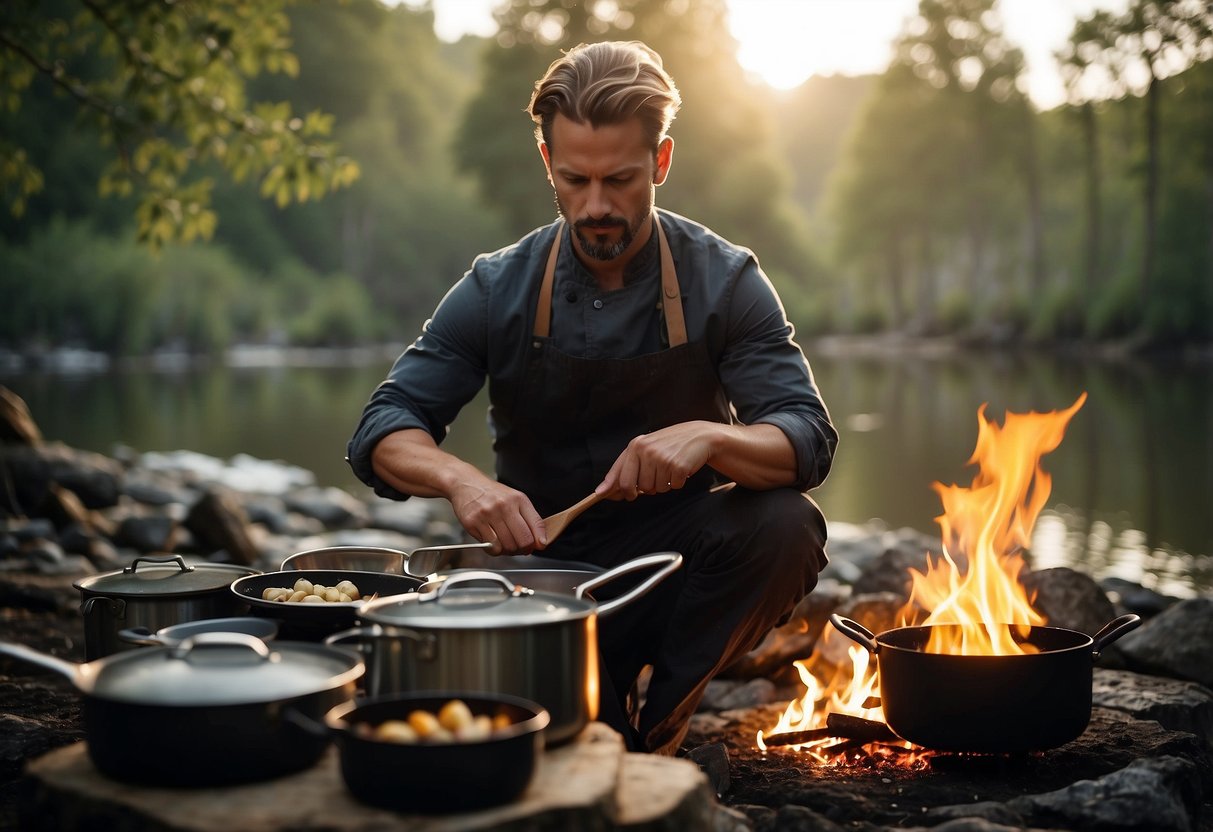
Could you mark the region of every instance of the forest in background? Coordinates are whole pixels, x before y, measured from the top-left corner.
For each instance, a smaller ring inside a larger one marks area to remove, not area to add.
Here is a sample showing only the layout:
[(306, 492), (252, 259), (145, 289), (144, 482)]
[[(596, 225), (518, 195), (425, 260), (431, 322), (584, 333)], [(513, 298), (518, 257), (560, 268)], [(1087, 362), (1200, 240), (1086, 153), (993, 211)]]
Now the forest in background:
[[(0, 194), (0, 349), (25, 354), (67, 346), (135, 356), (158, 350), (217, 352), (237, 343), (341, 346), (408, 339), (477, 253), (499, 248), (555, 214), (525, 111), (532, 84), (561, 49), (592, 39), (641, 39), (660, 52), (685, 101), (671, 131), (677, 143), (674, 168), (657, 201), (754, 250), (780, 292), (801, 338), (850, 333), (942, 334), (1001, 344), (1118, 343), (1143, 348), (1207, 344), (1213, 336), (1213, 78), (1211, 12), (1190, 0), (1133, 0), (1122, 17), (1100, 12), (1078, 22), (1062, 61), (1070, 103), (1039, 113), (1022, 92), (1023, 54), (1002, 32), (995, 0), (924, 0), (895, 43), (895, 60), (880, 76), (815, 78), (789, 93), (754, 84), (739, 67), (722, 0), (513, 1), (498, 12), (499, 35), (447, 44), (436, 39), (431, 11), (364, 0), (244, 3), (287, 15), (248, 23), (244, 85), (228, 102), (287, 102), (259, 112), (294, 126), (246, 154), (255, 161), (234, 176), (229, 156), (173, 150), (169, 140), (193, 135), (152, 107), (133, 122), (144, 131), (101, 141), (115, 114), (97, 120), (80, 88), (116, 78), (170, 113), (174, 85), (152, 97), (119, 70), (139, 52), (123, 45), (166, 37), (165, 31), (124, 32), (123, 0), (101, 22), (78, 0), (13, 0), (0, 13)], [(86, 51), (72, 63), (39, 53), (31, 41), (47, 31), (119, 47)], [(168, 170), (175, 190), (159, 202), (140, 199)], [(184, 221), (156, 213), (165, 204), (189, 206)], [(240, 131), (207, 137), (213, 147), (236, 145)], [(177, 18), (177, 36), (211, 43)], [(142, 145), (161, 119), (169, 136)], [(1102, 80), (1111, 97), (1091, 97), (1091, 80)], [(292, 129), (314, 143), (302, 149), (290, 143)]]

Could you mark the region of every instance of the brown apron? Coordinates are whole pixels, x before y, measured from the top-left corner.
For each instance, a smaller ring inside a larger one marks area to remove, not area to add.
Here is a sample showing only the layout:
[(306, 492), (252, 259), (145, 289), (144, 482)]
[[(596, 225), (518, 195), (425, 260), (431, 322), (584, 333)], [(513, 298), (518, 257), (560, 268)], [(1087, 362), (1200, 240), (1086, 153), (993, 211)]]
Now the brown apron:
[[(538, 298), (527, 367), (506, 421), (511, 428), (495, 442), (498, 480), (526, 493), (542, 516), (564, 509), (592, 491), (633, 437), (678, 423), (698, 419), (729, 423), (731, 410), (704, 342), (688, 343), (677, 276), (665, 234), (658, 219), (656, 225), (661, 255), (662, 303), (669, 349), (632, 358), (587, 359), (556, 350), (549, 336), (553, 279), (565, 228), (562, 223), (551, 248)], [(720, 478), (706, 467), (689, 480), (683, 492), (692, 493), (712, 488)]]

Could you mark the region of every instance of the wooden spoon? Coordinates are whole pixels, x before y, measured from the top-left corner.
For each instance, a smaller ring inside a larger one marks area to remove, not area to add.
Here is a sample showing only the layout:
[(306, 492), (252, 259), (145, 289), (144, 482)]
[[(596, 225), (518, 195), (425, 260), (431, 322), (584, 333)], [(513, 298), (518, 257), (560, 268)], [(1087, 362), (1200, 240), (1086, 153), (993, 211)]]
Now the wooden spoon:
[(567, 509), (552, 515), (543, 520), (547, 533), (547, 539), (549, 544), (562, 534), (565, 529), (572, 520), (605, 497), (606, 495), (594, 492)]
[[(404, 573), (416, 577), (425, 577), (450, 566), (453, 553), (458, 550), (471, 549), (490, 549), (493, 542), (456, 544), (422, 547), (414, 550), (404, 562)], [(547, 539), (549, 544), (562, 534), (565, 529), (572, 520), (606, 496), (602, 494), (592, 493), (576, 504), (543, 520), (547, 533)]]

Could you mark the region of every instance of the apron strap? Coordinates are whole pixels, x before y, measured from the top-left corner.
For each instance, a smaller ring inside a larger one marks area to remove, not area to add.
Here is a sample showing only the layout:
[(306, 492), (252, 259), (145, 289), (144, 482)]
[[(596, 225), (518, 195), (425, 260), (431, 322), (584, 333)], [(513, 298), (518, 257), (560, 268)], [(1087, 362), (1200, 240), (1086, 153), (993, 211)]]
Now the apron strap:
[(661, 223), (658, 217), (656, 224), (658, 234), (661, 257), (662, 303), (667, 333), (667, 340), (671, 348), (683, 345), (688, 341), (679, 286), (669, 245)]
[[(662, 303), (669, 346), (674, 347), (688, 343), (679, 286), (669, 246), (661, 222), (658, 218), (656, 222), (661, 258)], [(549, 252), (540, 288), (533, 329), (533, 336), (547, 338), (550, 332), (551, 304), (555, 267), (557, 262), (564, 226), (562, 222)]]

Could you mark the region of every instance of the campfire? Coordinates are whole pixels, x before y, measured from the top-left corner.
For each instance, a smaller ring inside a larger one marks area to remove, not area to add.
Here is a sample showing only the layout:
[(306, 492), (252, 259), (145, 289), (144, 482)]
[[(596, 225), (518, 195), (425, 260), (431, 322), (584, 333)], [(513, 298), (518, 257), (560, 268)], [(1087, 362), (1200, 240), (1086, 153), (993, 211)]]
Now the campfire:
[[(1032, 628), (1046, 624), (1019, 580), (1034, 525), (1051, 492), (1051, 477), (1040, 467), (1040, 457), (1058, 448), (1068, 422), (1087, 399), (1084, 392), (1068, 409), (1043, 413), (1007, 413), (1002, 427), (985, 417), (986, 404), (978, 410), (978, 439), (968, 463), (979, 467), (970, 487), (933, 483), (943, 505), (943, 514), (936, 518), (942, 533), (942, 557), (929, 559), (925, 573), (912, 569), (910, 599), (897, 615), (903, 626), (923, 628), (930, 638), (916, 649), (926, 653), (954, 656), (1015, 656), (1040, 651), (1027, 637)], [(934, 752), (900, 739), (885, 723), (878, 671), (869, 649), (852, 645), (847, 651), (848, 661), (835, 666), (823, 652), (844, 635), (828, 625), (813, 656), (794, 663), (806, 691), (790, 703), (775, 725), (757, 734), (757, 746), (764, 751), (778, 746), (811, 756), (820, 765), (851, 765), (883, 759), (910, 766), (923, 764)]]

